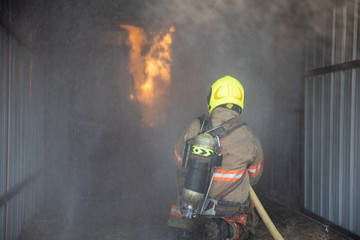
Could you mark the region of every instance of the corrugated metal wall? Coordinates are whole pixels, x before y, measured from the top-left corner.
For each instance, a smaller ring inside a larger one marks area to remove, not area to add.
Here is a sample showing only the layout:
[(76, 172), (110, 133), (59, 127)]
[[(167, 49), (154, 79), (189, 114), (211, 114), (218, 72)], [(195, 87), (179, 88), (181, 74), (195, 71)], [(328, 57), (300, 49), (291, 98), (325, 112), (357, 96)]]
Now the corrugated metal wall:
[(333, 5), (325, 7), (312, 19), (311, 28), (308, 33), (306, 49), (305, 96), (304, 168), (304, 208), (356, 234), (360, 234), (360, 151), (360, 60), (360, 43), (359, 0), (350, 0), (348, 1), (327, 1)]
[(44, 161), (44, 109), (43, 104), (44, 102), (40, 75), (41, 73), (38, 62), (33, 58), (31, 53), (25, 46), (21, 45), (15, 37), (4, 27), (0, 25), (0, 234), (0, 240), (6, 240), (17, 239), (19, 233), (22, 225), (26, 219), (33, 215), (42, 198), (40, 194), (42, 179), (40, 172)]

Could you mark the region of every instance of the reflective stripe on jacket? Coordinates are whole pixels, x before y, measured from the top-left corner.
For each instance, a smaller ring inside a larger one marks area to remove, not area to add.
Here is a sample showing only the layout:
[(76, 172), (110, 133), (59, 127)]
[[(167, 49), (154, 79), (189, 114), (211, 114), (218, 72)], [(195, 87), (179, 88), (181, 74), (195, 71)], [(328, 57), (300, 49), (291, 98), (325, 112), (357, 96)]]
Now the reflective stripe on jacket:
[(180, 211), (180, 206), (174, 205), (173, 204), (170, 211), (170, 215), (172, 215), (176, 217), (182, 218), (182, 215)]
[(213, 175), (213, 181), (228, 182), (234, 182), (238, 181), (245, 173), (245, 177), (243, 178), (247, 178), (248, 176), (248, 172), (245, 170), (239, 171), (235, 170), (231, 170), (215, 169)]
[(182, 163), (182, 154), (180, 154), (178, 150), (177, 145), (175, 145), (174, 150), (174, 156), (177, 163), (180, 164)]

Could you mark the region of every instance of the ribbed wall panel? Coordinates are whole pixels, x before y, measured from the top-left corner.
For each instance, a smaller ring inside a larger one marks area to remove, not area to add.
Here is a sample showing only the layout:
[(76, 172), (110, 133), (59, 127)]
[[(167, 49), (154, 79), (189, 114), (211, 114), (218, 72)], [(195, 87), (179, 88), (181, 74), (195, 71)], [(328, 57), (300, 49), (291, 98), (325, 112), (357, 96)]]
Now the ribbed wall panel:
[[(360, 168), (360, 68), (355, 68), (346, 70), (314, 75), (305, 78), (304, 129), (304, 208), (350, 231), (360, 235), (360, 210), (359, 206), (360, 198), (359, 174)], [(333, 6), (324, 10), (331, 14), (321, 14), (321, 18), (313, 22), (314, 29), (307, 34), (306, 61), (305, 67), (307, 71), (312, 69), (334, 65), (360, 59), (359, 16), (359, 0), (335, 1)]]
[(44, 163), (44, 95), (41, 83), (42, 79), (40, 66), (33, 57), (27, 48), (19, 43), (17, 39), (6, 29), (0, 26), (0, 204), (0, 240), (10, 240), (17, 239), (24, 221), (34, 214), (41, 198), (41, 194), (40, 187), (42, 183), (41, 171), (41, 167)]
[[(6, 138), (7, 140), (6, 133), (7, 111), (6, 112), (7, 106), (7, 83), (6, 78), (7, 66), (6, 62), (7, 58), (6, 49), (7, 51), (7, 37), (4, 31), (0, 27), (0, 80), (1, 78), (0, 85), (0, 196), (5, 193), (6, 171)], [(0, 233), (4, 233), (4, 207), (0, 207)], [(0, 234), (0, 239), (3, 239), (3, 234)]]

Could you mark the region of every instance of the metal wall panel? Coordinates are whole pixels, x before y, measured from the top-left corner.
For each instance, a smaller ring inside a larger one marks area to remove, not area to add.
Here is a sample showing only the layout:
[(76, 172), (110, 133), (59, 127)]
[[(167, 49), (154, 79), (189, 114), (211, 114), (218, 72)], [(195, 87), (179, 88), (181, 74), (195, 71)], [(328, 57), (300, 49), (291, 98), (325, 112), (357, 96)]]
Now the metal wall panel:
[(41, 200), (41, 187), (42, 185), (41, 168), (44, 164), (44, 96), (42, 85), (42, 75), (41, 66), (33, 57), (28, 48), (20, 44), (18, 40), (6, 29), (0, 25), (0, 145), (0, 240), (8, 240), (17, 239), (23, 223), (34, 214)]
[[(330, 14), (319, 14), (313, 21), (313, 28), (309, 31), (307, 38), (306, 71), (315, 73), (309, 75), (305, 78), (304, 129), (304, 208), (360, 236), (360, 188), (359, 183), (360, 161), (360, 68), (346, 67), (346, 63), (360, 59), (359, 16), (359, 0), (350, 0), (348, 1), (333, 1), (334, 5), (324, 9)], [(323, 68), (338, 64), (345, 70), (331, 70)], [(316, 68), (324, 71), (313, 72)]]
[[(6, 35), (2, 29), (0, 29), (0, 80), (1, 78), (0, 85), (0, 196), (5, 193), (6, 171), (6, 131), (7, 113), (6, 108), (7, 110), (7, 83), (6, 79), (7, 61), (6, 63), (7, 57), (6, 51), (7, 49), (7, 39)], [(0, 206), (0, 233), (4, 232), (4, 207)], [(0, 238), (1, 239), (3, 238), (1, 233)]]

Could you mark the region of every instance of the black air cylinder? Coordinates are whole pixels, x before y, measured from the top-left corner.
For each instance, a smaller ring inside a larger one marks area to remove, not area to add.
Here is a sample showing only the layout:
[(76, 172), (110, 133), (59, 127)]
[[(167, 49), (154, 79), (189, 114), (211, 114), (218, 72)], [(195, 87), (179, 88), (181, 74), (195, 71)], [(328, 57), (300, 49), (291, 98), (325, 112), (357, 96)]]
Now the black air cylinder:
[(204, 198), (204, 194), (207, 189), (206, 189), (209, 178), (211, 168), (210, 165), (211, 156), (214, 154), (214, 150), (216, 145), (214, 138), (208, 134), (204, 133), (198, 135), (195, 139), (192, 149), (188, 165), (184, 186), (182, 193), (183, 199), (187, 206), (187, 209), (194, 209), (197, 205), (201, 203)]
[(190, 159), (188, 166), (188, 172), (186, 176), (184, 187), (192, 191), (200, 193), (205, 193), (206, 189), (205, 190), (207, 182), (209, 173), (209, 163), (207, 162), (197, 160), (193, 159)]

